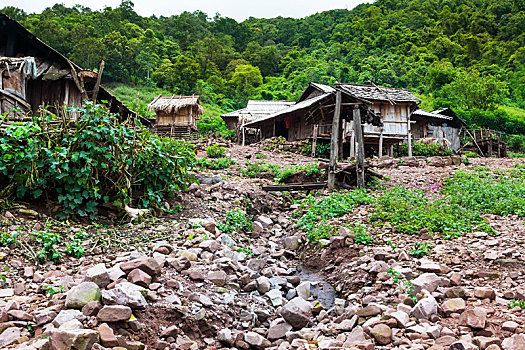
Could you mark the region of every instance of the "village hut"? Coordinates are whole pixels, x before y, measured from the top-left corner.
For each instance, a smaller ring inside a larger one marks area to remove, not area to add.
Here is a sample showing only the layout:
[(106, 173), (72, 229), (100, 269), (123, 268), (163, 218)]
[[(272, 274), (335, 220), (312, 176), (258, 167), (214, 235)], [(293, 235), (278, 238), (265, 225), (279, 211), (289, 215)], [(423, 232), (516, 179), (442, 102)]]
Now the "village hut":
[[(462, 120), (449, 108), (444, 108), (432, 111), (426, 111), (422, 109), (417, 109), (412, 113), (411, 118), (415, 123), (412, 127), (413, 131), (414, 141), (416, 142), (420, 140), (432, 138), (442, 145), (446, 144), (451, 149), (455, 151), (459, 150), (461, 146), (460, 141), (461, 131), (468, 128), (467, 124)], [(444, 144), (441, 140), (447, 140)]]
[(352, 115), (352, 108), (357, 105), (362, 110), (363, 132), (363, 141), (365, 145), (377, 147), (381, 155), (385, 146), (391, 155), (393, 151), (393, 145), (402, 142), (411, 142), (411, 125), (410, 116), (412, 112), (418, 108), (419, 99), (407, 90), (382, 87), (374, 85), (338, 84), (334, 87), (311, 82), (297, 102), (289, 108), (246, 124), (247, 127), (260, 128), (262, 139), (282, 135), (290, 142), (310, 139), (314, 141), (321, 140), (330, 140), (332, 132), (336, 92), (340, 91), (342, 95), (342, 121), (339, 132), (341, 133), (343, 151), (346, 155), (355, 156), (355, 139)]
[(197, 129), (197, 118), (203, 114), (204, 110), (200, 103), (200, 96), (175, 96), (167, 97), (159, 96), (148, 105), (148, 111), (153, 111), (156, 115), (155, 129), (157, 133), (162, 135), (177, 138), (191, 138), (196, 135)]
[(22, 117), (28, 114), (37, 114), (40, 109), (44, 107), (54, 113), (64, 106), (81, 106), (85, 100), (93, 100), (99, 102), (105, 101), (111, 112), (119, 114), (123, 120), (136, 114), (124, 105), (100, 84), (100, 75), (90, 71), (86, 71), (46, 44), (28, 31), (20, 24), (4, 14), (0, 14), (0, 114), (5, 114), (12, 118)]
[(268, 116), (276, 112), (281, 111), (295, 104), (295, 101), (283, 101), (261, 100), (249, 100), (245, 108), (221, 115), (221, 117), (225, 122), (229, 130), (235, 130), (237, 139), (240, 141), (244, 138), (246, 142), (250, 143), (255, 141), (259, 138), (258, 129), (250, 128), (245, 128), (244, 125), (246, 124)]

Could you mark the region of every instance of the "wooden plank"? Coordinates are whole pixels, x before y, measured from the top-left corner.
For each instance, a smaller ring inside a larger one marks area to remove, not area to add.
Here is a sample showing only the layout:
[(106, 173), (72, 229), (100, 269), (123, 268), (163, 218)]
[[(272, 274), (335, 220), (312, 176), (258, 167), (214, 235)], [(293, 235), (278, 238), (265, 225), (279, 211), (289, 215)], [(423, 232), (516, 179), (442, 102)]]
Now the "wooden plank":
[(328, 175), (328, 181), (327, 185), (329, 190), (333, 190), (335, 186), (335, 170), (339, 148), (339, 135), (341, 108), (342, 98), (342, 94), (340, 90), (337, 90), (336, 95), (336, 103), (332, 125), (331, 139), (330, 156), (330, 163)]
[(318, 132), (319, 125), (317, 124), (314, 125), (313, 133), (312, 150), (311, 156), (314, 157), (315, 157), (317, 144)]
[(357, 177), (357, 184), (359, 188), (364, 188), (365, 186), (364, 155), (365, 157), (364, 150), (364, 145), (363, 132), (361, 122), (361, 113), (359, 108), (354, 107), (353, 114), (354, 129), (354, 133), (356, 138), (357, 150), (356, 155), (357, 155), (356, 159), (357, 169), (356, 167)]
[[(102, 75), (104, 68), (104, 60), (101, 61), (99, 72), (98, 70), (97, 78), (92, 97), (93, 102), (95, 102), (96, 104), (99, 89), (101, 82)], [(137, 109), (137, 113), (138, 115), (138, 111)]]
[(383, 128), (381, 128), (381, 131), (379, 139), (379, 150), (378, 154), (379, 158), (381, 158), (383, 154)]
[(297, 184), (275, 185), (263, 186), (262, 189), (267, 192), (292, 191), (297, 191), (321, 189), (325, 188), (327, 184), (324, 182), (320, 182), (322, 183), (313, 183)]

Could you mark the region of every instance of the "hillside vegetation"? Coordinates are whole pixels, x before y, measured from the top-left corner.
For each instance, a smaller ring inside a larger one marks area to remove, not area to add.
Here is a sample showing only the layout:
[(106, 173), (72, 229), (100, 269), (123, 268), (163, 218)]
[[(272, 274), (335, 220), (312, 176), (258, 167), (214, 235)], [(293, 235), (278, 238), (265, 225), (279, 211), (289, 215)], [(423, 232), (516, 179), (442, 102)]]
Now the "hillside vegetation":
[[(369, 4), (362, 4), (351, 10), (333, 10), (298, 19), (278, 17), (271, 19), (250, 18), (242, 23), (218, 15), (210, 19), (204, 12), (187, 12), (169, 17), (142, 17), (135, 12), (131, 1), (124, 1), (116, 8), (107, 7), (99, 12), (79, 5), (71, 8), (58, 4), (46, 9), (41, 14), (28, 14), (18, 8), (6, 7), (0, 11), (18, 20), (32, 32), (67, 56), (86, 68), (96, 69), (102, 60), (106, 60), (105, 79), (137, 87), (143, 94), (139, 109), (145, 113), (145, 94), (156, 95), (158, 87), (175, 94), (200, 94), (214, 115), (243, 106), (248, 99), (296, 99), (310, 80), (328, 84), (338, 81), (353, 83), (367, 83), (371, 80), (381, 85), (410, 89), (424, 96), (426, 108), (453, 107), (468, 123), (497, 129), (510, 133), (525, 133), (525, 34), (525, 0), (379, 0)], [(120, 87), (117, 95), (136, 109), (136, 89)]]

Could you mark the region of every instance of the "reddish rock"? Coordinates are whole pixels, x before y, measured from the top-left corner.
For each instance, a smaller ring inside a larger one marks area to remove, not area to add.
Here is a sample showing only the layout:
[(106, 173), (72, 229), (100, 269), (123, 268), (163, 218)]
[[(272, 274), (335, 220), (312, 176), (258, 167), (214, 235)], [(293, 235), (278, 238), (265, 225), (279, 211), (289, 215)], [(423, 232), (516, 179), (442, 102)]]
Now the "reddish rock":
[(476, 308), (472, 310), (467, 310), (462, 313), (459, 319), (459, 324), (463, 326), (467, 326), (476, 329), (484, 329), (486, 322), (486, 312), (479, 308)]
[(115, 335), (112, 329), (105, 323), (104, 323), (97, 327), (98, 332), (99, 332), (101, 344), (106, 347), (115, 347), (119, 345), (118, 340)]
[(97, 319), (102, 322), (116, 322), (125, 321), (129, 320), (132, 314), (131, 308), (127, 306), (117, 305), (106, 305), (101, 309), (97, 315)]
[(145, 272), (151, 276), (159, 275), (161, 272), (161, 267), (155, 259), (150, 257), (144, 257), (127, 262), (120, 265), (120, 269), (127, 274), (136, 269), (139, 269)]
[(131, 283), (147, 288), (151, 282), (152, 281), (152, 277), (148, 274), (142, 270), (138, 269), (133, 269), (128, 275), (128, 276), (127, 280)]

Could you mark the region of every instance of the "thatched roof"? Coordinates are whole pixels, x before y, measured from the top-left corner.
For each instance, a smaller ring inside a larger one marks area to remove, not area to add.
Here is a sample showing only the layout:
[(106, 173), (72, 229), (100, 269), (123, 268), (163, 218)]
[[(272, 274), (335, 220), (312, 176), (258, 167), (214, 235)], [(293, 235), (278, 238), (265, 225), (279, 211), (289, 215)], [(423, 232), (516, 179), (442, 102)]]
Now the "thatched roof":
[(295, 104), (295, 101), (269, 100), (250, 100), (245, 108), (231, 112), (221, 115), (222, 119), (233, 118), (237, 118), (241, 121), (248, 123), (265, 117), (276, 112), (283, 110)]
[(197, 107), (197, 112), (199, 115), (203, 114), (204, 110), (200, 103), (200, 96), (177, 96), (165, 97), (159, 96), (148, 105), (148, 111), (153, 111), (158, 114), (158, 113), (171, 114), (175, 114), (181, 109), (191, 106)]

